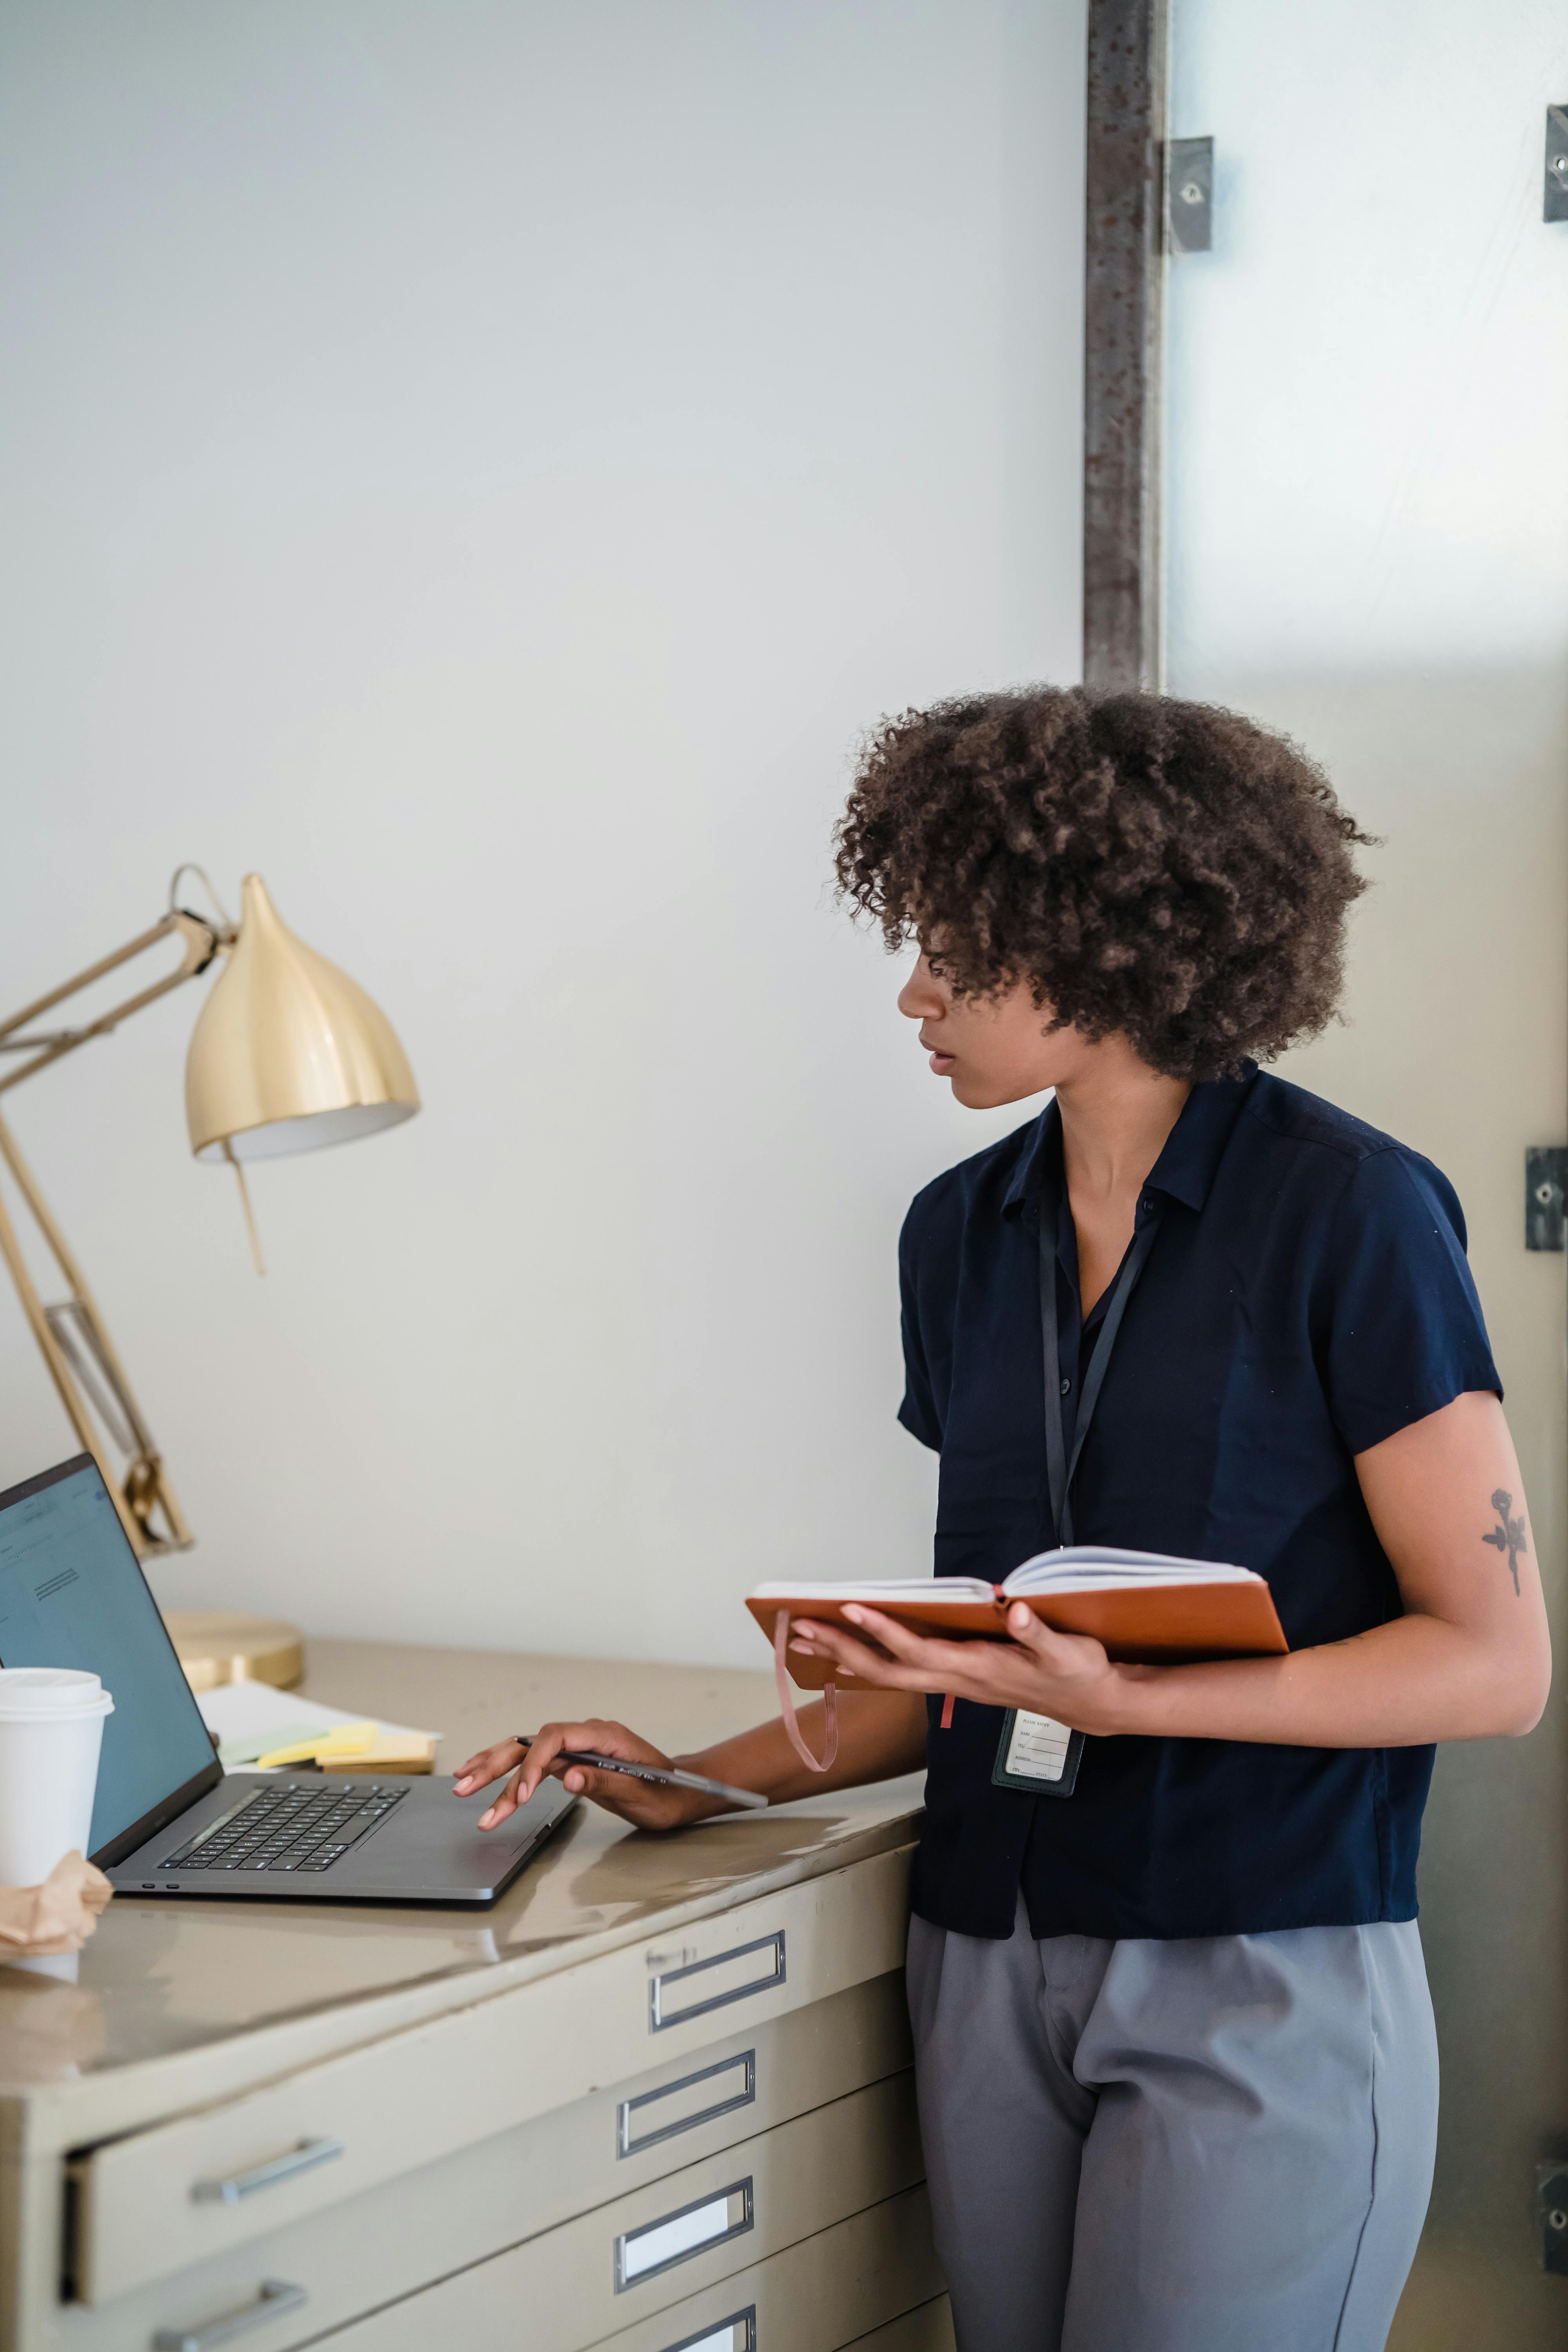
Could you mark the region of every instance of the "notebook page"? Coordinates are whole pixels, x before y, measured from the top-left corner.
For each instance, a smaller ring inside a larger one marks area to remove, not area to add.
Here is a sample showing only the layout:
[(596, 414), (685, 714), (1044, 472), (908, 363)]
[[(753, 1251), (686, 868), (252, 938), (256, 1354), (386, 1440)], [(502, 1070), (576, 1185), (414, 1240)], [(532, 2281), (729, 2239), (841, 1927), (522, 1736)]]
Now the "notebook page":
[(1229, 1583), (1260, 1581), (1252, 1571), (1234, 1565), (1101, 1547), (1081, 1547), (1041, 1554), (1021, 1565), (1005, 1580), (1004, 1591), (1016, 1594), (1155, 1587), (1177, 1583)]
[(929, 1576), (918, 1579), (855, 1581), (798, 1580), (763, 1582), (752, 1589), (750, 1598), (760, 1601), (777, 1601), (795, 1605), (813, 1601), (840, 1603), (850, 1601), (872, 1607), (894, 1601), (918, 1602), (922, 1601), (992, 1601), (994, 1590), (989, 1583), (971, 1578)]

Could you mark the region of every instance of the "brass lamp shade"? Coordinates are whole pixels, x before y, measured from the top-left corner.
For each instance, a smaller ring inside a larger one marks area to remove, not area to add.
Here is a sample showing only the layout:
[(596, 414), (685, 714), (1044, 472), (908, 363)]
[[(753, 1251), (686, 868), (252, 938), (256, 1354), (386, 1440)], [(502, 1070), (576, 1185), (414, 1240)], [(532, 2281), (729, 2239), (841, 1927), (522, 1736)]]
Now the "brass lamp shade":
[(185, 1066), (186, 1111), (193, 1152), (202, 1161), (254, 1160), (308, 1151), (368, 1134), (406, 1119), (419, 1108), (419, 1097), (406, 1057), (388, 1021), (371, 999), (345, 974), (295, 937), (281, 921), (258, 875), (245, 877), (238, 935), (196, 1024)]

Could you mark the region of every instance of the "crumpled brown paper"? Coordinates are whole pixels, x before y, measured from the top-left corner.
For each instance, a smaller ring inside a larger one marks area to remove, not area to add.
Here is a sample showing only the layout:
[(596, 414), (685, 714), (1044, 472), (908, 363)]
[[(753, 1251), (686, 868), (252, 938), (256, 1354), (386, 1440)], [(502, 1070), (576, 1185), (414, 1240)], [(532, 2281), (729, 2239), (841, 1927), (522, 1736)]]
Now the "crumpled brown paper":
[(64, 1954), (77, 1951), (95, 1931), (99, 1916), (111, 1897), (113, 1888), (105, 1875), (74, 1850), (58, 1862), (40, 1886), (18, 1889), (0, 1888), (0, 1961), (19, 1954)]

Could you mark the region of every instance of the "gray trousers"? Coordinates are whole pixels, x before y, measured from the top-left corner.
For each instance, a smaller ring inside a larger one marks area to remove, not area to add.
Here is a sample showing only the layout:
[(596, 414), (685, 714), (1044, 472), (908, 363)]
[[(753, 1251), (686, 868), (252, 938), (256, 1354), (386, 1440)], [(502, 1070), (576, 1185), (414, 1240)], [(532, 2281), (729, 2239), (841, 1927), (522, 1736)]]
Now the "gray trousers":
[(1437, 2108), (1436, 2039), (1415, 1923), (1169, 1941), (1031, 1937), (1022, 1904), (1009, 1941), (964, 1937), (911, 1920), (908, 1979), (922, 2136), (939, 2252), (950, 2284), (959, 2352), (1382, 2352), (1424, 2221), (1432, 2177)]

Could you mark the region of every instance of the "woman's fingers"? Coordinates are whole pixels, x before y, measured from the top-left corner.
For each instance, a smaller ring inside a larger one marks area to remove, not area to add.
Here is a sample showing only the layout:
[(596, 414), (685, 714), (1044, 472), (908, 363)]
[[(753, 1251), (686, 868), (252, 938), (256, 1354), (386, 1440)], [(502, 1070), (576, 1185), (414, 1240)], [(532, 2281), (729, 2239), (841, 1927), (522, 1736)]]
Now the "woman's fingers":
[(918, 1634), (898, 1622), (861, 1604), (851, 1604), (843, 1612), (857, 1629), (853, 1633), (843, 1624), (805, 1620), (792, 1630), (805, 1653), (830, 1660), (844, 1673), (879, 1688), (949, 1693), (984, 1704), (1026, 1706), (1053, 1714), (1110, 1671), (1103, 1645), (1089, 1638), (1054, 1633), (1019, 1603), (1007, 1612), (1007, 1640), (953, 1641)]
[(890, 1654), (888, 1671), (897, 1687), (947, 1693), (985, 1700), (991, 1697), (1001, 1656), (1011, 1645), (988, 1641), (955, 1641), (915, 1633), (894, 1620), (857, 1610), (879, 1646)]
[(1016, 1602), (1009, 1612), (1008, 1631), (1013, 1645), (1033, 1656), (1044, 1669), (1063, 1679), (1072, 1681), (1104, 1676), (1110, 1664), (1104, 1644), (1095, 1637), (1056, 1631), (1044, 1623), (1026, 1606)]
[(502, 1777), (515, 1768), (524, 1750), (515, 1738), (504, 1739), (489, 1748), (478, 1752), (459, 1768), (454, 1778), (455, 1791), (459, 1795), (468, 1795)]
[(1032, 1654), (1054, 1672), (1068, 1675), (1102, 1668), (1107, 1660), (1103, 1644), (1091, 1637), (1057, 1632), (1043, 1622), (1025, 1603), (1014, 1602), (1007, 1612), (1006, 1625), (1010, 1641)]
[(956, 1647), (968, 1648), (970, 1644), (957, 1644), (917, 1633), (896, 1619), (867, 1607), (850, 1603), (845, 1612), (851, 1622), (895, 1657), (912, 1664), (932, 1650), (950, 1651)]
[(481, 1830), (495, 1827), (515, 1811), (521, 1801), (520, 1789), (523, 1771), (520, 1769), (514, 1773), (499, 1797), (494, 1800), (479, 1818), (479, 1826)]
[(805, 1621), (792, 1629), (793, 1641), (808, 1654), (831, 1659), (841, 1670), (876, 1686), (893, 1689), (927, 1689), (940, 1686), (931, 1681), (934, 1656), (956, 1650), (960, 1645), (925, 1641), (874, 1611), (857, 1609), (854, 1621), (860, 1633), (852, 1633), (840, 1624)]
[[(532, 1797), (544, 1778), (554, 1771), (559, 1778), (557, 1759), (563, 1748), (572, 1744), (569, 1735), (583, 1727), (552, 1723), (545, 1725), (533, 1736), (518, 1776), (518, 1801), (526, 1801)], [(589, 1745), (585, 1736), (577, 1744)]]
[(643, 1783), (628, 1775), (616, 1774), (591, 1767), (578, 1765), (563, 1768), (559, 1776), (569, 1793), (584, 1797), (627, 1820), (639, 1823), (660, 1819), (668, 1808), (668, 1790), (657, 1784)]
[(507, 1786), (479, 1818), (480, 1829), (492, 1829), (533, 1797), (545, 1776), (560, 1779), (570, 1794), (587, 1796), (626, 1819), (643, 1825), (666, 1825), (665, 1815), (672, 1811), (668, 1790), (572, 1761), (574, 1755), (585, 1751), (668, 1768), (664, 1753), (620, 1724), (601, 1718), (544, 1724), (525, 1748), (516, 1739), (502, 1742), (470, 1759), (455, 1780), (456, 1793), (466, 1796), (510, 1771)]

